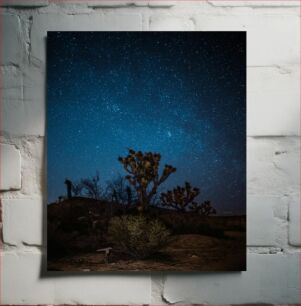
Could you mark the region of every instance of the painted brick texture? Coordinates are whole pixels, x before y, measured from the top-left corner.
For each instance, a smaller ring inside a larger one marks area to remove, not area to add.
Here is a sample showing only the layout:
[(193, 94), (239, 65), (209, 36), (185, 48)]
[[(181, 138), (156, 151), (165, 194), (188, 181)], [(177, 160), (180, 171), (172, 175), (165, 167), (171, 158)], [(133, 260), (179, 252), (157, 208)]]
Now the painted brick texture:
[(21, 160), (20, 151), (12, 145), (5, 144), (1, 144), (1, 173), (0, 171), (1, 177), (1, 190), (17, 190), (21, 188)]
[[(1, 68), (1, 135), (0, 139), (2, 216), (3, 246), (1, 253), (1, 304), (159, 304), (280, 303), (299, 303), (300, 297), (300, 80), (300, 1), (214, 1), (101, 1), (5, 0), (0, 2), (3, 34)], [(45, 90), (46, 86), (45, 61), (45, 39), (47, 31), (85, 31), (247, 31), (248, 62), (247, 77), (248, 81), (247, 98), (247, 170), (248, 216), (247, 221), (248, 271), (240, 273), (162, 274), (118, 274), (61, 275), (45, 274), (44, 269), (46, 244), (45, 239), (45, 179), (46, 173), (44, 161), (45, 141)]]

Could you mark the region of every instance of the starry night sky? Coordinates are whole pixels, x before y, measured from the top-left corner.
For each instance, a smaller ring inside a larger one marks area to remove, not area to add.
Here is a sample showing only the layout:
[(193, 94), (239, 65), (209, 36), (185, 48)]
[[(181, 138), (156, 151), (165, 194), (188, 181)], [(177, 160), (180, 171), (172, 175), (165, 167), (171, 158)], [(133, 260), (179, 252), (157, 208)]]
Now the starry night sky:
[(48, 181), (48, 203), (56, 200), (58, 196), (66, 194), (64, 181), (67, 177), (74, 180), (93, 175), (98, 169), (103, 183), (125, 172), (117, 160), (118, 156), (125, 156), (129, 147), (137, 150), (159, 152), (162, 156), (162, 165), (167, 162), (178, 169), (162, 186), (162, 191), (188, 181), (201, 190), (199, 200), (211, 200), (213, 205), (220, 212), (245, 213), (246, 197), (246, 39), (245, 32), (48, 32), (47, 49), (48, 99), (47, 103)]

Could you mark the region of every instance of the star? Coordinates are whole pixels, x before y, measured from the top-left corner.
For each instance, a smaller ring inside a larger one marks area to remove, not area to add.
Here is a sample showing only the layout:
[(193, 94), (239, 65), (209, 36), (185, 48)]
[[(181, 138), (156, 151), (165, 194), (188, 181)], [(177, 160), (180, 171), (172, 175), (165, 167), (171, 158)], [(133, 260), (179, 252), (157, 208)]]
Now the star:
[(245, 211), (246, 161), (245, 135), (246, 117), (246, 59), (245, 32), (175, 32), (169, 33), (159, 32), (49, 32), (47, 44), (47, 98), (48, 202), (54, 201), (60, 195), (64, 194), (64, 179), (68, 177), (75, 181), (92, 175), (99, 169), (104, 189), (107, 181), (124, 172), (117, 158), (126, 154), (128, 148), (144, 151), (160, 152), (162, 158), (161, 162), (173, 165), (177, 170), (162, 186), (162, 191), (170, 189), (187, 181), (202, 190), (199, 200), (210, 199), (218, 210)]

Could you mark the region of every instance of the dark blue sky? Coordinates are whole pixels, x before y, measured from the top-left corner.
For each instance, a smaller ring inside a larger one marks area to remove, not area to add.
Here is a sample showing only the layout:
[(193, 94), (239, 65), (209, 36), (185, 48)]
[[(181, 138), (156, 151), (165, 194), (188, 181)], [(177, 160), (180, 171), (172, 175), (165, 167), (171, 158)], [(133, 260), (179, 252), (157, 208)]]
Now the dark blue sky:
[(48, 177), (48, 202), (54, 201), (59, 195), (65, 194), (64, 181), (67, 177), (74, 180), (93, 175), (98, 169), (103, 183), (125, 172), (117, 160), (118, 156), (125, 156), (128, 147), (137, 150), (159, 152), (162, 156), (162, 164), (169, 163), (178, 169), (162, 186), (162, 191), (187, 181), (201, 190), (200, 200), (210, 199), (218, 211), (245, 212), (246, 196), (246, 37), (245, 32), (49, 32), (47, 42), (48, 99), (47, 103)]

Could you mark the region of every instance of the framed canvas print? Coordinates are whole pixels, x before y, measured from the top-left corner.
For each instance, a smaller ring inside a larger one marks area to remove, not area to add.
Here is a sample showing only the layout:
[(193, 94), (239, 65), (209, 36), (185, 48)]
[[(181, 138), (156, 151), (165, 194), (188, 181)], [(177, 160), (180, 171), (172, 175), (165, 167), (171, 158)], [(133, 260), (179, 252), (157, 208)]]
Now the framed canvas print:
[(246, 269), (246, 32), (48, 32), (47, 43), (47, 220), (47, 266), (49, 271), (231, 271), (241, 271)]

